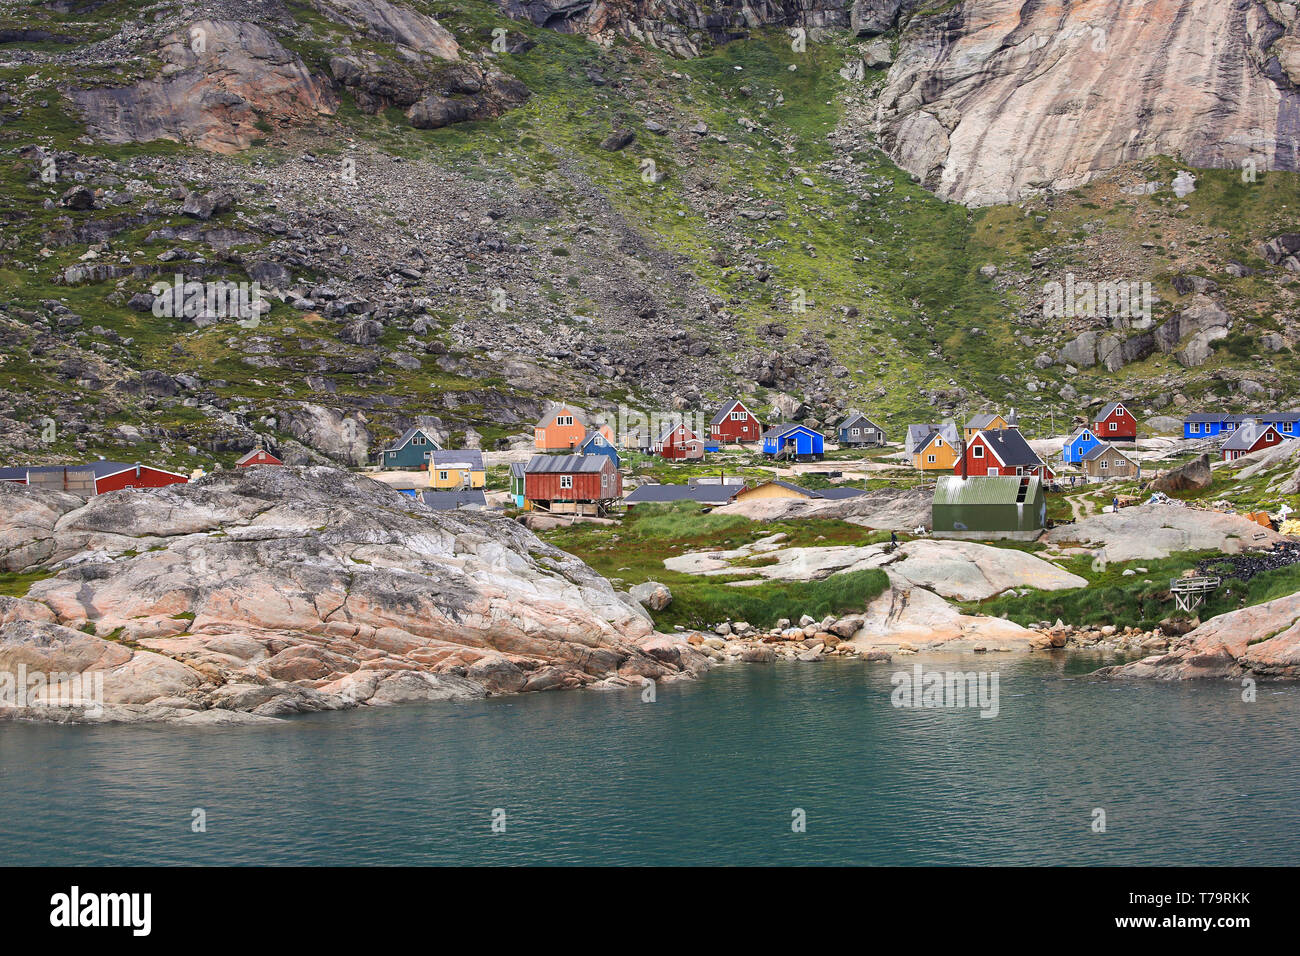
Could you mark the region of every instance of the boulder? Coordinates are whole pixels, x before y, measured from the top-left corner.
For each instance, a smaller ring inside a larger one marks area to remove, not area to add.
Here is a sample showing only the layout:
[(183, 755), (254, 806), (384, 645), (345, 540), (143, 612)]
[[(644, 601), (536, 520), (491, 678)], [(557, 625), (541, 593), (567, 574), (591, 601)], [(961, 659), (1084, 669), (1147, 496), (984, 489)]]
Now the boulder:
[(647, 581), (631, 588), (629, 592), (633, 599), (653, 611), (660, 611), (667, 607), (672, 601), (672, 595), (670, 589), (665, 585), (652, 581)]
[(1198, 490), (1210, 487), (1213, 479), (1208, 452), (1199, 456), (1195, 459), (1173, 469), (1151, 482), (1150, 490), (1168, 494), (1181, 491)]

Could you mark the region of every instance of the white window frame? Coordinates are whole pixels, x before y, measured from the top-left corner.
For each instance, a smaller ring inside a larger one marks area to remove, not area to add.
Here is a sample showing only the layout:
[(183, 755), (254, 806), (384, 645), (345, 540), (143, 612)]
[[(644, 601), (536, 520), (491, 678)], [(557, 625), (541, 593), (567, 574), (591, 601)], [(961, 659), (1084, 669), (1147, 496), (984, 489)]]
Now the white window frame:
[(573, 425), (574, 421), (572, 416), (557, 416), (556, 421), (556, 425), (565, 427)]
[(1099, 460), (1099, 466), (1098, 466), (1100, 470), (1107, 470), (1109, 466), (1109, 461), (1103, 458)]
[(572, 489), (573, 485), (573, 477), (570, 475), (560, 475), (560, 489)]
[(440, 470), (438, 473), (438, 480), (443, 481), (449, 480), (449, 471), (445, 470)]
[(972, 446), (972, 457), (981, 459), (984, 458), (984, 447), (980, 445)]
[(1201, 427), (1200, 423), (1190, 423), (1190, 432), (1193, 434), (1199, 434)]
[(990, 476), (997, 476), (1001, 473), (997, 466), (989, 466), (987, 473)]
[(1117, 431), (1118, 425), (1117, 423), (1112, 421), (1108, 423), (1108, 430), (1112, 432)]
[(930, 464), (936, 463), (936, 456), (932, 454), (927, 457), (927, 463), (932, 463)]

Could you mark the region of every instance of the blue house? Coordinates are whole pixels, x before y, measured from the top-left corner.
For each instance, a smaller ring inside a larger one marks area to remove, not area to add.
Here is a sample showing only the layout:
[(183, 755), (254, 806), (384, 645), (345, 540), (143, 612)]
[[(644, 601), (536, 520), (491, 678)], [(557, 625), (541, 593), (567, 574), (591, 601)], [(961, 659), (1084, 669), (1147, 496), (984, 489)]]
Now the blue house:
[(525, 508), (525, 484), (526, 464), (522, 462), (515, 462), (510, 465), (510, 487), (509, 492), (516, 508)]
[(621, 465), (620, 457), (615, 446), (607, 437), (597, 430), (589, 430), (576, 450), (578, 454), (588, 455), (595, 454), (605, 455), (611, 459), (617, 470)]
[(795, 423), (784, 423), (773, 427), (762, 434), (763, 455), (770, 457), (782, 456), (795, 458), (799, 460), (821, 460), (824, 455), (824, 435), (806, 426)]
[(1213, 413), (1193, 414), (1184, 417), (1184, 438), (1200, 438), (1213, 437), (1223, 434), (1230, 435), (1246, 421), (1254, 421), (1264, 425), (1272, 424), (1283, 438), (1300, 437), (1300, 409), (1282, 412), (1263, 414), (1217, 414)]
[(385, 468), (404, 469), (427, 469), (431, 451), (442, 449), (430, 433), (417, 426), (409, 429), (392, 444), (380, 452), (380, 465)]
[(1087, 454), (1101, 443), (1090, 428), (1084, 427), (1075, 431), (1065, 443), (1063, 450), (1063, 461), (1067, 464), (1081, 464)]

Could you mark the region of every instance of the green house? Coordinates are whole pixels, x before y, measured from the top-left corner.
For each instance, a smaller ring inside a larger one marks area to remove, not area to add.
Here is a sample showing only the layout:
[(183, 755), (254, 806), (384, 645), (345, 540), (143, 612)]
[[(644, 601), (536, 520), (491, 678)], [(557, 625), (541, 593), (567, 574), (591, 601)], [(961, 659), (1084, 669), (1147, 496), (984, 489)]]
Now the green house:
[(1031, 476), (975, 476), (964, 478), (953, 475), (939, 477), (932, 503), (932, 524), (934, 538), (1031, 540), (1037, 538), (1046, 525), (1046, 500), (1041, 479)]
[(411, 427), (395, 442), (380, 452), (380, 465), (385, 468), (394, 469), (427, 469), (431, 451), (442, 450), (437, 441), (421, 427)]

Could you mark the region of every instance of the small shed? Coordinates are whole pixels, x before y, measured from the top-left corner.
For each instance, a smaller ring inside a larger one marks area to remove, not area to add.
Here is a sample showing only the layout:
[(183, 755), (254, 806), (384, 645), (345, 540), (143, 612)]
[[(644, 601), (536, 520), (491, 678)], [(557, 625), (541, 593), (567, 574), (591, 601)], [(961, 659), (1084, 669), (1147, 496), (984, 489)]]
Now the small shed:
[(1089, 481), (1100, 481), (1116, 479), (1131, 479), (1139, 473), (1139, 465), (1119, 448), (1108, 443), (1099, 443), (1083, 455), (1082, 468)]
[(933, 536), (943, 538), (1034, 540), (1046, 526), (1046, 498), (1041, 479), (1034, 476), (981, 476), (964, 478), (954, 475), (938, 477), (932, 505)]

